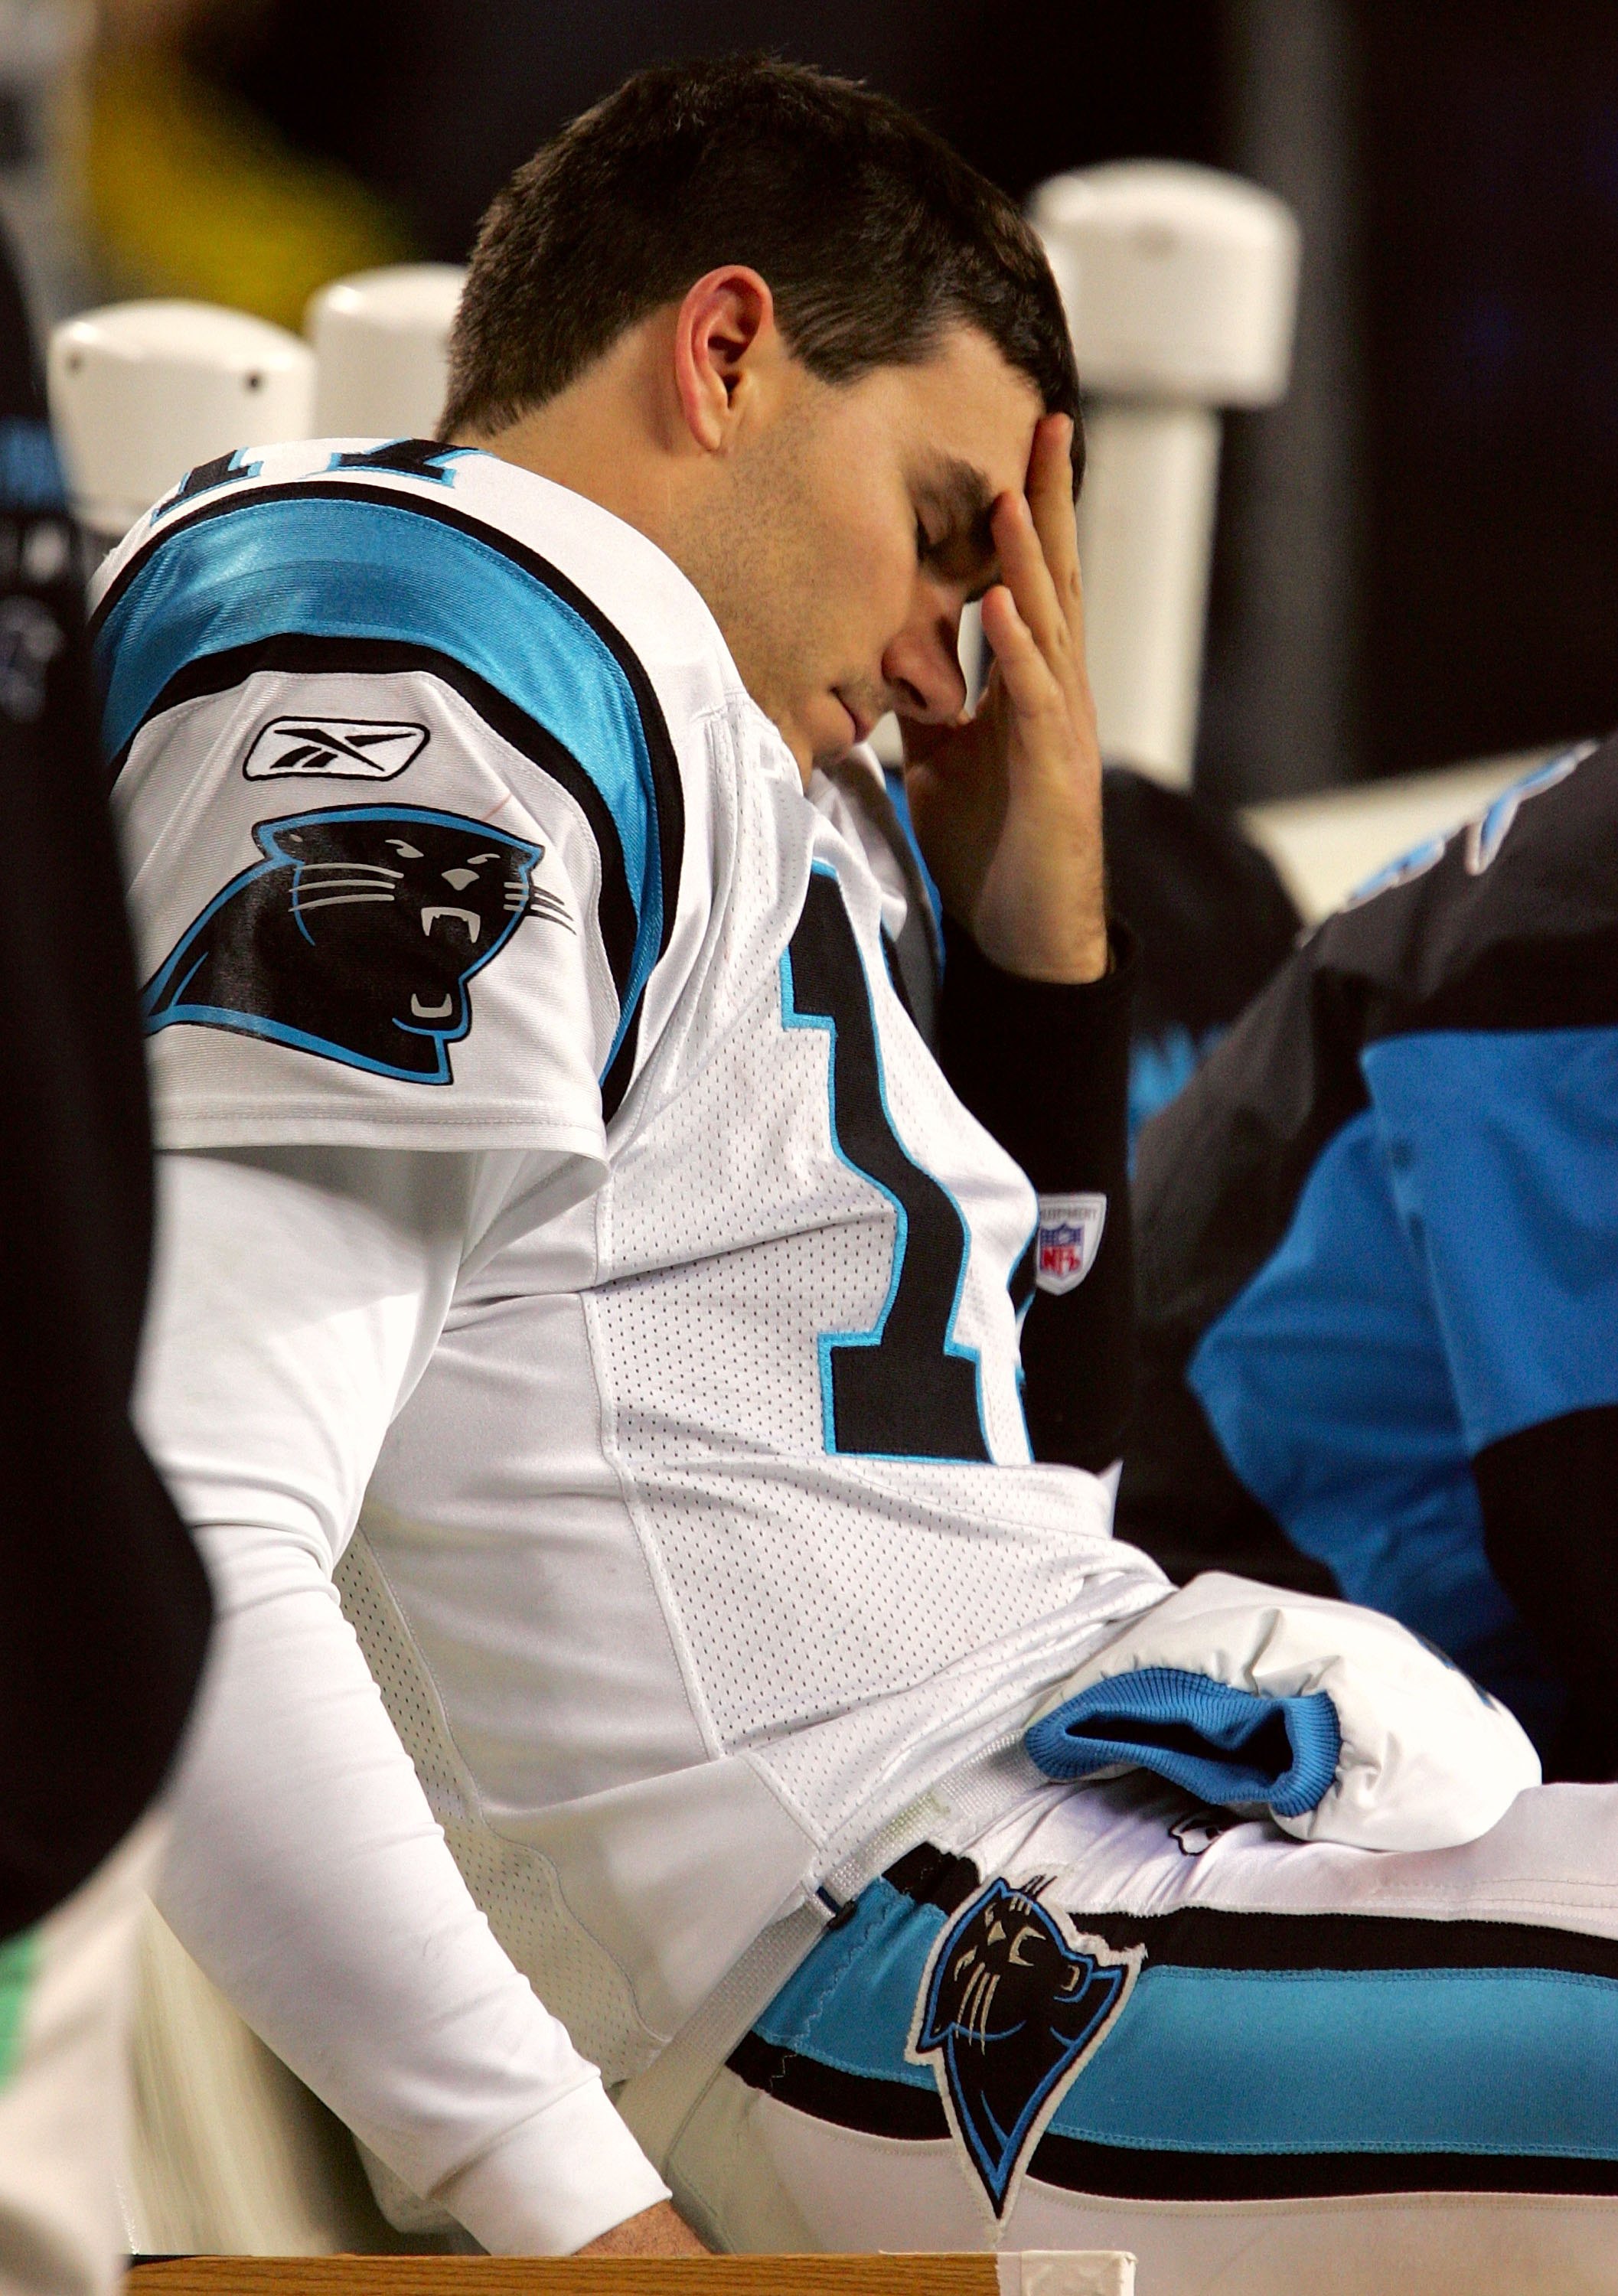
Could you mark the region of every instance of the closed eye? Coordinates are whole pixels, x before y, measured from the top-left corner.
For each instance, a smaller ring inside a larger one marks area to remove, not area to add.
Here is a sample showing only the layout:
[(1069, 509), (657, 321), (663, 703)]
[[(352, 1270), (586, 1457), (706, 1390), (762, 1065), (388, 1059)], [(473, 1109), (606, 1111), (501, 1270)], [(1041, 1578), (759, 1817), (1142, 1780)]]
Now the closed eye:
[[(949, 533), (935, 537), (929, 535), (923, 521), (916, 520), (916, 545), (918, 567), (935, 569), (942, 579), (954, 583), (962, 580), (962, 562), (965, 555), (957, 537)], [(973, 581), (965, 591), (964, 604), (978, 604), (999, 578), (998, 567), (986, 576)]]
[(916, 517), (918, 563), (931, 566), (950, 586), (959, 585), (968, 599), (980, 598), (997, 578), (996, 555), (990, 521), (994, 494), (985, 472), (949, 456), (930, 463), (916, 475), (911, 488)]

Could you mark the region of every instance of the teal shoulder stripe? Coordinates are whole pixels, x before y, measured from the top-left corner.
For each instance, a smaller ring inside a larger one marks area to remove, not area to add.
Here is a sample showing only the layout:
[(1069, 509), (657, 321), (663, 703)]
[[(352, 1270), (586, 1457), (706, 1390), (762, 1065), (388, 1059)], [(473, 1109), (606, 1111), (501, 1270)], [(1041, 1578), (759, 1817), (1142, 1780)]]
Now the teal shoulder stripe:
[(554, 734), (596, 781), (620, 829), (632, 884), (642, 877), (652, 802), (649, 756), (637, 707), (622, 669), (599, 636), (563, 601), (486, 541), (407, 505), (314, 497), (239, 503), (230, 515), (201, 521), (165, 537), (118, 601), (97, 639), (107, 687), (103, 735), (109, 756), (121, 750), (176, 674), (198, 658), (288, 633), (414, 643), (460, 660)]
[(639, 929), (624, 1012), (627, 1021), (662, 945), (663, 893), (653, 767), (641, 711), (623, 667), (596, 629), (540, 578), (474, 531), (398, 500), (325, 496), (315, 488), (292, 497), (247, 497), (160, 537), (114, 602), (95, 640), (105, 686), (103, 740), (110, 758), (123, 750), (176, 676), (199, 659), (290, 634), (419, 645), (461, 662), (555, 737), (595, 785), (616, 825)]

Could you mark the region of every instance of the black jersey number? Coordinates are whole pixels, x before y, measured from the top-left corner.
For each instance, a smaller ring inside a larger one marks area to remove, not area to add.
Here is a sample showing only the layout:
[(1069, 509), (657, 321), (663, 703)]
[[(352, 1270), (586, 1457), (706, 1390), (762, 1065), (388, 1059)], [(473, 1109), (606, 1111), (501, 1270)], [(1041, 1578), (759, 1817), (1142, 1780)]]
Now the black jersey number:
[(832, 1453), (987, 1462), (990, 1456), (981, 1417), (978, 1357), (950, 1338), (969, 1250), (966, 1224), (949, 1191), (911, 1159), (895, 1135), (888, 1115), (873, 1004), (864, 966), (834, 872), (817, 865), (810, 874), (803, 909), (782, 962), (782, 1010), (785, 1026), (825, 1028), (831, 1037), (828, 1069), (833, 1138), (842, 1159), (883, 1193), (895, 1208), (894, 1257), (888, 1295), (873, 1330), (863, 1333), (823, 1333), (818, 1341), (826, 1450)]

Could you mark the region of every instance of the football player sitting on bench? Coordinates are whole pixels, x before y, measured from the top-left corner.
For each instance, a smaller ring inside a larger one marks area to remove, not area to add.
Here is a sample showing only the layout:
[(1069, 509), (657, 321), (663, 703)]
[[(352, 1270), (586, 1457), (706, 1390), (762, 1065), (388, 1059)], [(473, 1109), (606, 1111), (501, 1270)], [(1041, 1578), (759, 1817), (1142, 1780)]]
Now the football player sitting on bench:
[[(1618, 2226), (1618, 1794), (1547, 1791), (1516, 1722), (1392, 1621), (1213, 1573), (1182, 1591), (1109, 1531), (1109, 1352), (1127, 1345), (1127, 969), (1109, 943), (1074, 529), (1078, 384), (1058, 293), (1013, 205), (885, 100), (785, 64), (741, 61), (643, 75), (563, 134), (496, 201), (471, 266), (440, 443), (331, 441), (245, 451), (192, 473), (108, 564), (97, 609), (167, 1183), (144, 1423), (212, 1559), (224, 1626), (177, 1804), (167, 1916), (246, 2016), (398, 2177), (497, 2250), (793, 2248), (1133, 2246), (1164, 2292), (1242, 2254), (1249, 2287), (1297, 2284), (1289, 2244), (1329, 2225), (1340, 2287), (1455, 2286), (1556, 2231), (1564, 2287), (1606, 2269)], [(890, 706), (906, 719), (910, 810), (950, 922), (936, 1059), (905, 1009), (903, 947), (915, 893), (850, 753)], [(996, 667), (976, 717), (964, 719), (957, 619), (976, 594)]]

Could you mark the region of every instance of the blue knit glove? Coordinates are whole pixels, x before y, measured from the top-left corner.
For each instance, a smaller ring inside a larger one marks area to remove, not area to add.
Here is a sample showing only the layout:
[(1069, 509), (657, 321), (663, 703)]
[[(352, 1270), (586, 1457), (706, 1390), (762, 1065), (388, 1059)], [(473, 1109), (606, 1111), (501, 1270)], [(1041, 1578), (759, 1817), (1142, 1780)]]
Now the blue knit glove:
[(1066, 1701), (1029, 1728), (1024, 1742), (1035, 1764), (1047, 1775), (1062, 1781), (1136, 1766), (1154, 1771), (1207, 1804), (1262, 1804), (1278, 1816), (1295, 1817), (1316, 1807), (1335, 1777), (1342, 1740), (1335, 1707), (1324, 1691), (1289, 1698), (1263, 1695), (1174, 1667), (1147, 1667), (1097, 1682)]

